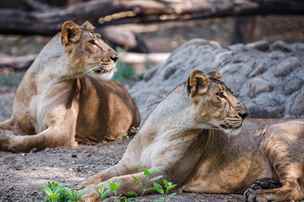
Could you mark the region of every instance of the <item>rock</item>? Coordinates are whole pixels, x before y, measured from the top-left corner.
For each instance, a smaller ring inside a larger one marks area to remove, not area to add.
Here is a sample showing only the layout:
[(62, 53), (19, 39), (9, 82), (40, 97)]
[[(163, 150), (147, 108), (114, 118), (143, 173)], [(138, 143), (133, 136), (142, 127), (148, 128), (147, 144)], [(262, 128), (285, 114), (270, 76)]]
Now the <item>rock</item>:
[(247, 86), (246, 84), (247, 89), (243, 89), (242, 92), (246, 92), (246, 95), (250, 97), (250, 98), (254, 98), (255, 97), (259, 94), (265, 92), (270, 92), (274, 89), (273, 88), (271, 84), (271, 83), (259, 77), (257, 77), (249, 80)]
[(269, 53), (269, 57), (274, 60), (276, 60), (284, 58), (285, 54), (283, 52), (279, 51), (273, 51)]
[(0, 97), (0, 121), (4, 120), (5, 119), (9, 118), (10, 115), (12, 111), (12, 106), (14, 98), (14, 93), (4, 93), (6, 94), (1, 94)]
[(286, 85), (283, 86), (283, 90), (286, 95), (289, 95), (296, 91), (303, 86), (304, 81), (303, 80), (304, 78), (302, 79), (295, 77), (293, 78), (291, 78), (288, 82), (287, 80)]
[(292, 117), (303, 117), (304, 111), (304, 88), (303, 88), (298, 91), (297, 91), (288, 99), (287, 112), (286, 111), (287, 116)]
[[(145, 79), (135, 84), (130, 90), (131, 95), (134, 97), (139, 107), (143, 121), (157, 105), (162, 100), (178, 85), (183, 83), (193, 68), (197, 68), (205, 72), (208, 72), (216, 68), (223, 74), (223, 78), (226, 83), (247, 106), (252, 117), (269, 118), (273, 117), (277, 118), (288, 117), (304, 117), (304, 89), (302, 93), (302, 87), (304, 79), (304, 64), (299, 61), (304, 61), (304, 47), (303, 43), (288, 44), (284, 42), (259, 42), (247, 45), (241, 44), (225, 47), (200, 39), (196, 39), (188, 42), (175, 50), (164, 64), (158, 66), (146, 75), (143, 75)], [(271, 47), (268, 50), (267, 46)]]
[(279, 118), (283, 117), (285, 109), (285, 105), (282, 104), (284, 100), (281, 95), (276, 95), (273, 93), (263, 93), (259, 95), (258, 95), (251, 101), (251, 105), (248, 106), (249, 110), (249, 113), (251, 117), (260, 118), (260, 117), (267, 118)]
[(288, 44), (283, 41), (277, 41), (273, 43), (270, 47), (271, 50), (279, 50), (285, 52), (291, 52), (292, 50), (292, 49)]
[(259, 41), (247, 44), (248, 49), (249, 48), (253, 48), (261, 51), (267, 51), (269, 48), (269, 42), (264, 40), (260, 40), (262, 41)]
[(278, 64), (277, 68), (275, 68), (273, 72), (275, 76), (285, 76), (295, 69), (301, 66), (299, 59), (296, 57), (289, 57), (291, 58), (287, 58), (284, 60), (279, 64)]
[(257, 64), (253, 71), (249, 74), (249, 77), (254, 77), (264, 73), (267, 69), (267, 67), (266, 69), (267, 65), (262, 63), (258, 63), (260, 64)]

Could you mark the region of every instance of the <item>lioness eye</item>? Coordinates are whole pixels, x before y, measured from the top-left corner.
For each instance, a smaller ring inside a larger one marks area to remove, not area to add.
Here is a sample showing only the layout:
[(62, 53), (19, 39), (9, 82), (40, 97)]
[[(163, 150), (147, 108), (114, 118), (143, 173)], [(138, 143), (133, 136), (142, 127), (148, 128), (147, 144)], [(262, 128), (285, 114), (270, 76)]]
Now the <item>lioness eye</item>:
[(223, 98), (224, 97), (225, 97), (223, 92), (217, 92), (216, 95)]

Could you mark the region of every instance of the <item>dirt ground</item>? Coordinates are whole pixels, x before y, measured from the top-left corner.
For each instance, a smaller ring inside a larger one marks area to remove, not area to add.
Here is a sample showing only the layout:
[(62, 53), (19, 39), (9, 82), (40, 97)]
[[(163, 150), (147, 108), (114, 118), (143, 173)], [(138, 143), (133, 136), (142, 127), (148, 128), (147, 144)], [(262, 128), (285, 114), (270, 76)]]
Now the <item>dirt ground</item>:
[[(0, 202), (30, 202), (43, 201), (43, 197), (41, 189), (45, 186), (48, 181), (55, 180), (69, 186), (73, 186), (85, 178), (118, 162), (126, 148), (130, 139), (125, 138), (111, 143), (100, 144), (96, 146), (81, 146), (75, 149), (59, 148), (45, 150), (37, 152), (15, 154), (6, 152), (0, 152)], [(216, 195), (183, 193), (172, 197), (167, 201), (188, 202), (196, 201), (213, 202), (235, 202), (242, 201), (242, 195)], [(11, 108), (14, 92), (0, 94), (0, 121), (8, 117), (11, 112)], [(142, 197), (136, 201), (147, 202), (152, 201), (159, 198), (158, 194), (150, 196)], [(108, 201), (114, 201), (113, 198)]]
[[(101, 144), (97, 146), (81, 146), (76, 149), (66, 149), (64, 148), (48, 149), (39, 152), (23, 154), (15, 154), (3, 152), (0, 152), (0, 202), (14, 202), (18, 201), (22, 202), (43, 201), (43, 196), (41, 190), (49, 180), (55, 180), (67, 185), (73, 185), (88, 176), (93, 174), (98, 171), (115, 164), (121, 157), (129, 141), (127, 138), (113, 143), (105, 144)], [(238, 195), (217, 195), (195, 194), (178, 194), (170, 199), (169, 201), (177, 201), (181, 202), (188, 201), (208, 201), (212, 202), (237, 201), (241, 201), (242, 197)], [(153, 199), (157, 199), (159, 196), (141, 197), (138, 201), (153, 201)]]

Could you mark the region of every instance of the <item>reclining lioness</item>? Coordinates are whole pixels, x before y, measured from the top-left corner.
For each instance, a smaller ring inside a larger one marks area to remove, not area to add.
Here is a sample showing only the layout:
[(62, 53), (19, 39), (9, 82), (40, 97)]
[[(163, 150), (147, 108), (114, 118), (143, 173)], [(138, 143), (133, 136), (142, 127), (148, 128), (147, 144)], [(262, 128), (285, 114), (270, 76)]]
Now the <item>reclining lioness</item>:
[[(186, 83), (178, 87), (167, 96), (155, 109), (144, 123), (138, 133), (130, 143), (125, 153), (118, 164), (103, 171), (83, 182), (81, 186), (84, 192), (83, 201), (89, 202), (98, 201), (98, 194), (96, 190), (98, 185), (105, 188), (109, 186), (111, 181), (120, 184), (118, 191), (108, 193), (120, 195), (131, 193), (144, 194), (152, 191), (153, 182), (165, 179), (172, 181), (183, 191), (205, 193), (240, 193), (245, 191), (246, 201), (255, 202), (299, 200), (304, 198), (303, 187), (304, 181), (304, 122), (295, 120), (271, 125), (261, 130), (256, 130), (274, 121), (254, 120), (243, 122), (247, 114), (246, 109), (220, 79), (220, 75), (214, 72), (207, 75), (200, 71), (194, 70), (189, 77)], [(158, 171), (149, 176), (145, 175), (144, 168), (153, 168)]]
[[(26, 73), (17, 90), (13, 106), (13, 112), (10, 119), (0, 123), (0, 150), (16, 152), (27, 152), (33, 149), (42, 149), (47, 147), (68, 146), (75, 146), (79, 143), (91, 144), (107, 140), (113, 140), (127, 134), (130, 128), (138, 126), (139, 120), (139, 114), (135, 104), (125, 88), (113, 81), (106, 80), (112, 77), (117, 56), (116, 52), (103, 42), (99, 35), (94, 32), (94, 26), (87, 22), (80, 26), (70, 20), (62, 25), (61, 32), (54, 37), (43, 49)], [(4, 130), (8, 130), (21, 135), (9, 135)]]

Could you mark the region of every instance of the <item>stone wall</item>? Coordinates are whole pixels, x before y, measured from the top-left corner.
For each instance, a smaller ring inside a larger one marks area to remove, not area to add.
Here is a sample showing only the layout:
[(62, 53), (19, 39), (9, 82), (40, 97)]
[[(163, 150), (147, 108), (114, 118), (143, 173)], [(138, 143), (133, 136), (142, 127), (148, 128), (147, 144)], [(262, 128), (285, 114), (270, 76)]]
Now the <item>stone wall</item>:
[(224, 47), (216, 43), (200, 39), (194, 39), (176, 49), (165, 63), (154, 68), (145, 73), (142, 81), (137, 82), (130, 90), (131, 95), (135, 97), (143, 118), (144, 119), (159, 102), (167, 96), (167, 94), (179, 84), (186, 80), (189, 73), (193, 68), (198, 68), (206, 72), (210, 71), (214, 68), (218, 68), (223, 75), (224, 81), (247, 106), (251, 117), (261, 117), (266, 118), (273, 117), (277, 118), (288, 117), (303, 117), (304, 113), (304, 43), (299, 43), (287, 44), (281, 41), (270, 43), (265, 41), (261, 41), (245, 45), (240, 44), (227, 47)]

